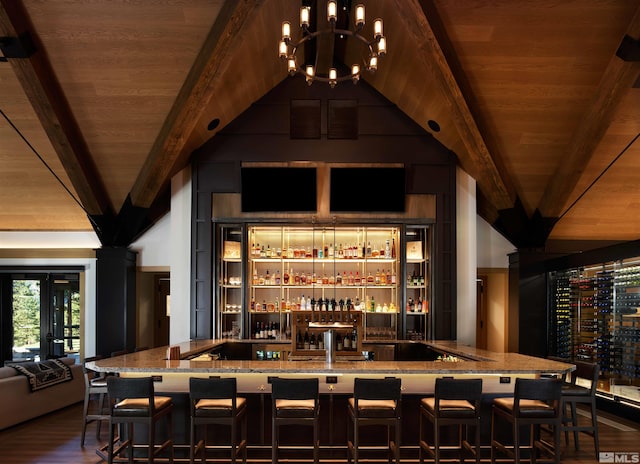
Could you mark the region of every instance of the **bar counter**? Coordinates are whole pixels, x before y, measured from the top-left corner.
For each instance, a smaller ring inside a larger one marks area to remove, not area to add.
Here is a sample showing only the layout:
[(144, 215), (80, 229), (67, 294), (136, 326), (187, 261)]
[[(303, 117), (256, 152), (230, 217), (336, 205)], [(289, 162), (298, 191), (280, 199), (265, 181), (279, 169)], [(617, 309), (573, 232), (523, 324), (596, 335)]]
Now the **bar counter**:
[[(280, 375), (293, 377), (300, 376), (318, 376), (321, 381), (321, 393), (350, 393), (355, 377), (379, 377), (394, 376), (402, 378), (403, 392), (407, 394), (419, 394), (432, 393), (435, 377), (452, 376), (459, 378), (484, 378), (483, 391), (493, 393), (507, 393), (512, 391), (515, 377), (534, 378), (543, 375), (560, 374), (572, 371), (575, 367), (570, 364), (513, 353), (497, 353), (466, 346), (453, 341), (432, 341), (424, 342), (398, 341), (394, 344), (422, 344), (441, 353), (455, 357), (459, 361), (360, 361), (339, 359), (333, 363), (327, 363), (323, 357), (294, 360), (208, 360), (206, 354), (227, 343), (235, 344), (250, 343), (257, 346), (256, 340), (195, 340), (173, 345), (180, 347), (180, 360), (167, 360), (167, 347), (157, 348), (87, 363), (89, 368), (104, 372), (115, 372), (122, 376), (156, 376), (156, 391), (183, 392), (188, 391), (188, 376), (208, 377), (212, 375), (233, 376), (238, 379), (239, 392), (258, 393), (269, 392), (269, 377)], [(283, 351), (288, 348), (290, 342), (262, 341), (273, 347), (281, 346)]]

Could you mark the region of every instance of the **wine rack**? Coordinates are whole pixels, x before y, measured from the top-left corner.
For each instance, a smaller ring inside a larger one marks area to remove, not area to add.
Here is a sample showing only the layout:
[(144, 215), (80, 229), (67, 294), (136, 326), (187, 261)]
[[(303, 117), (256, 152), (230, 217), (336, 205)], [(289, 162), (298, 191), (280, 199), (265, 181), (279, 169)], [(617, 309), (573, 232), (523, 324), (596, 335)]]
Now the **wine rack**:
[(551, 322), (550, 354), (572, 361), (577, 360), (598, 363), (600, 370), (599, 390), (615, 396), (633, 400), (639, 400), (635, 396), (640, 383), (640, 266), (619, 261), (592, 267), (553, 272), (550, 277), (553, 287)]

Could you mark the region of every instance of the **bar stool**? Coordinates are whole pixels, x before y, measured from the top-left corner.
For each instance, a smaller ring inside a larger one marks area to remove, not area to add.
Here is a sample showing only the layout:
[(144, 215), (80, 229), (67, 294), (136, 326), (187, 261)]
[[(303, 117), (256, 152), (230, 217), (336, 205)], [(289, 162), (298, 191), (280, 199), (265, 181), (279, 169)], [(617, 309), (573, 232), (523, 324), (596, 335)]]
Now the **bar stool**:
[[(423, 450), (434, 457), (436, 464), (440, 463), (441, 450), (459, 450), (462, 463), (462, 453), (465, 448), (475, 456), (476, 463), (480, 463), (480, 408), (482, 393), (482, 379), (467, 379), (437, 378), (435, 382), (435, 397), (422, 398), (420, 410), (420, 448), (419, 453), (420, 463), (424, 463)], [(459, 446), (441, 446), (440, 427), (445, 425), (458, 425)], [(428, 419), (434, 426), (434, 442), (433, 449), (423, 438), (423, 426), (424, 418)], [(468, 441), (468, 425), (475, 426), (474, 443), (473, 449)], [(466, 425), (466, 432), (463, 440), (462, 426)]]
[[(206, 463), (207, 437), (205, 429), (205, 439), (195, 443), (196, 426), (212, 424), (229, 426), (231, 432), (230, 447), (232, 464), (236, 462), (237, 454), (242, 451), (242, 462), (246, 464), (246, 440), (247, 434), (246, 411), (246, 398), (237, 397), (237, 383), (235, 378), (189, 378), (190, 404), (190, 462), (193, 463), (198, 451), (202, 450), (202, 462)], [(239, 422), (241, 426), (241, 443), (237, 443), (236, 434)]]
[[(108, 464), (112, 464), (114, 457), (127, 448), (128, 463), (133, 464), (134, 444), (134, 424), (146, 424), (148, 429), (147, 458), (148, 463), (153, 463), (155, 456), (169, 447), (169, 462), (173, 464), (173, 455), (172, 426), (171, 417), (173, 406), (171, 398), (163, 396), (155, 396), (152, 377), (132, 378), (127, 378), (112, 376), (107, 376), (107, 385), (110, 407), (110, 428), (108, 448)], [(165, 416), (169, 419), (169, 438), (157, 448), (155, 444), (155, 427), (157, 422)], [(127, 424), (127, 439), (123, 441), (120, 432), (118, 438), (119, 446), (114, 449), (115, 442), (114, 431), (115, 426)]]
[[(105, 409), (105, 398), (107, 394), (107, 387), (106, 376), (87, 368), (86, 363), (102, 359), (102, 356), (86, 357), (83, 364), (83, 371), (85, 386), (85, 392), (83, 410), (83, 425), (81, 437), (81, 447), (84, 447), (86, 431), (87, 425), (96, 421), (96, 439), (99, 441), (102, 421), (108, 421), (110, 416), (108, 410)], [(91, 404), (94, 397), (97, 401), (97, 405)], [(90, 407), (94, 412), (89, 414)]]
[[(579, 450), (579, 431), (592, 436), (594, 441), (595, 453), (596, 459), (599, 455), (599, 443), (595, 396), (596, 392), (599, 375), (599, 366), (595, 363), (590, 363), (579, 361), (575, 361), (576, 370), (570, 374), (570, 380), (562, 385), (562, 389), (561, 402), (563, 415), (562, 424), (562, 429), (565, 433), (565, 440), (568, 445), (569, 438), (569, 432), (573, 431), (575, 448)], [(590, 425), (580, 425), (578, 419), (576, 408), (577, 403), (590, 404)], [(577, 384), (577, 380), (583, 380), (589, 383), (589, 387), (585, 387)]]
[(313, 459), (315, 464), (319, 463), (319, 383), (318, 378), (298, 379), (272, 378), (272, 464), (277, 464), (278, 460), (279, 427), (283, 425), (301, 425), (313, 427)]
[[(387, 443), (385, 447), (395, 458), (397, 464), (399, 464), (399, 456), (401, 417), (401, 379), (395, 378), (373, 379), (354, 378), (354, 395), (348, 400), (349, 406), (350, 425), (353, 429), (353, 441), (348, 441), (348, 453), (347, 462), (351, 463), (351, 455), (356, 464), (359, 462), (359, 450), (364, 449), (376, 449), (380, 447), (361, 447), (359, 428), (363, 426), (378, 425), (385, 425), (387, 429)], [(391, 440), (390, 427), (395, 429), (395, 438)]]
[[(492, 414), (491, 441), (491, 462), (495, 464), (495, 448), (500, 449), (514, 459), (515, 464), (520, 464), (521, 449), (531, 449), (531, 461), (535, 462), (536, 448), (552, 453), (556, 464), (560, 464), (560, 434), (562, 417), (560, 404), (562, 380), (556, 379), (528, 379), (516, 378), (514, 397), (504, 398), (497, 398), (493, 401)], [(513, 449), (501, 443), (495, 439), (496, 420), (499, 416), (511, 423), (513, 431)], [(553, 448), (538, 438), (540, 425), (550, 425), (553, 435)], [(524, 425), (529, 426), (530, 441), (528, 446), (522, 446), (520, 438), (520, 428)]]

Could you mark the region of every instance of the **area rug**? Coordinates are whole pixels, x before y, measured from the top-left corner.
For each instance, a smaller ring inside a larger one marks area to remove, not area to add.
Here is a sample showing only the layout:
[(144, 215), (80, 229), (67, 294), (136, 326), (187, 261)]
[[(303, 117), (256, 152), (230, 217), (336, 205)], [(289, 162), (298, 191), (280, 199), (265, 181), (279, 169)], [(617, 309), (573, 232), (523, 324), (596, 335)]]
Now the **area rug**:
[(30, 362), (11, 364), (12, 367), (28, 378), (31, 391), (34, 392), (54, 385), (72, 380), (72, 373), (70, 367), (56, 359), (37, 362)]

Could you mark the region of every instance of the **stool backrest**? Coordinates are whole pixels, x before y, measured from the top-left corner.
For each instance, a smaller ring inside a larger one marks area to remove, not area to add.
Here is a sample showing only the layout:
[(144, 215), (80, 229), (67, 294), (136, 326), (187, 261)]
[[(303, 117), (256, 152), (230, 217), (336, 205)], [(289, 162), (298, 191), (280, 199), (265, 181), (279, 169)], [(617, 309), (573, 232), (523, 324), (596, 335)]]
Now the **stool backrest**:
[(296, 400), (313, 399), (317, 401), (319, 397), (319, 382), (318, 378), (297, 378), (293, 379), (273, 377), (271, 384), (272, 388), (272, 399), (283, 399)]
[(392, 400), (399, 402), (401, 398), (401, 379), (396, 378), (372, 379), (354, 378), (354, 398), (357, 400), (365, 399), (370, 400)]
[(555, 415), (559, 417), (560, 409), (560, 403), (562, 387), (562, 380), (558, 379), (543, 378), (537, 379), (529, 379), (517, 378), (515, 383), (514, 400), (514, 410), (518, 415), (521, 409), (519, 404), (521, 400), (537, 400), (545, 402), (554, 408)]
[(231, 399), (235, 402), (237, 390), (237, 382), (235, 378), (192, 378), (189, 379), (189, 388), (190, 396), (192, 400), (207, 399)]
[(454, 400), (466, 400), (472, 402), (480, 401), (482, 394), (482, 379), (458, 379), (436, 378), (435, 385), (435, 396), (437, 399)]
[(581, 361), (576, 361), (572, 363), (575, 364), (576, 368), (570, 375), (571, 379), (571, 384), (575, 385), (578, 379), (587, 380), (590, 384), (591, 393), (594, 394), (596, 390), (599, 376), (599, 368), (598, 364), (594, 363), (589, 363)]
[(131, 378), (126, 378), (114, 376), (109, 376), (107, 379), (107, 390), (112, 411), (114, 405), (119, 401), (126, 399), (147, 399), (149, 403), (148, 406), (149, 416), (155, 415), (154, 392), (153, 377)]

